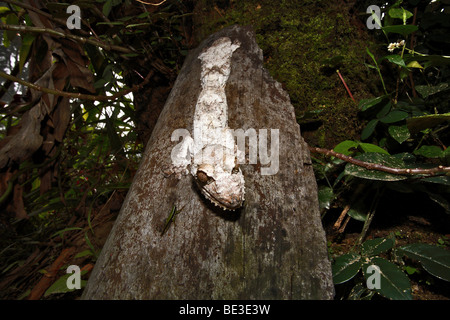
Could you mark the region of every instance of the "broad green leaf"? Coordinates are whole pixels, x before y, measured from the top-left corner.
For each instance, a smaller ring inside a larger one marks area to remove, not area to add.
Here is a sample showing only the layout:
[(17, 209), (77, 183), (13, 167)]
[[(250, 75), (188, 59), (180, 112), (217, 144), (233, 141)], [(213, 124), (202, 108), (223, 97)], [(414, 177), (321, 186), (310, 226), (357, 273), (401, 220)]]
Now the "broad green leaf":
[(354, 219), (358, 221), (365, 222), (367, 218), (368, 210), (364, 196), (356, 201), (356, 203), (352, 203), (352, 205), (347, 214)]
[(435, 86), (431, 86), (421, 85), (415, 86), (416, 91), (425, 99), (429, 96), (449, 89), (448, 83), (444, 83), (441, 83)]
[(379, 120), (384, 123), (393, 123), (406, 119), (409, 115), (407, 112), (399, 110), (394, 110), (390, 112), (386, 115), (386, 116), (380, 119)]
[(365, 140), (371, 136), (375, 129), (379, 121), (380, 120), (374, 119), (373, 119), (369, 121), (369, 122), (363, 130), (362, 129), (361, 138), (363, 140)]
[(450, 121), (450, 113), (447, 113), (443, 114), (438, 114), (428, 115), (417, 117), (413, 117), (406, 120), (409, 131), (413, 133), (416, 133), (420, 131), (425, 129), (434, 127), (438, 125), (447, 121)]
[(378, 255), (381, 253), (385, 252), (390, 249), (394, 246), (394, 240), (390, 238), (378, 238), (374, 239), (367, 240), (361, 245), (361, 249), (362, 255), (366, 256), (366, 257)]
[(385, 97), (383, 96), (378, 97), (369, 99), (363, 99), (359, 102), (358, 107), (362, 110), (360, 111), (364, 111), (382, 102)]
[(368, 143), (359, 143), (364, 152), (372, 152), (381, 153), (389, 155), (389, 153), (384, 149), (376, 145)]
[(396, 33), (405, 36), (418, 30), (418, 27), (415, 25), (394, 25), (390, 26), (382, 27), (383, 32), (388, 33)]
[(375, 288), (376, 291), (383, 296), (389, 299), (396, 300), (412, 300), (411, 287), (408, 277), (400, 268), (386, 259), (378, 257), (373, 257), (361, 267), (362, 268), (365, 279), (370, 281), (370, 278), (374, 276), (374, 272), (370, 274), (367, 272), (367, 268), (372, 265), (376, 266), (378, 268), (380, 277), (380, 285), (379, 289)]
[(333, 280), (335, 284), (343, 283), (353, 278), (358, 272), (362, 264), (360, 255), (353, 253), (349, 253), (340, 256), (336, 259), (332, 266)]
[(419, 181), (424, 182), (428, 182), (432, 183), (441, 184), (445, 185), (450, 186), (450, 176), (435, 176), (433, 177), (429, 177), (423, 178)]
[(443, 151), (440, 147), (436, 146), (432, 146), (424, 145), (419, 148), (419, 149), (414, 151), (413, 153), (416, 155), (425, 156), (423, 157), (430, 158), (438, 158), (442, 156), (443, 155)]
[[(408, 178), (401, 175), (392, 174), (384, 172), (377, 170), (370, 170), (363, 167), (348, 163), (345, 168), (344, 172), (349, 175), (365, 179), (373, 180), (388, 181), (395, 181), (404, 180)], [(383, 165), (387, 167), (398, 168), (406, 168), (404, 163), (402, 160), (390, 155), (379, 153), (366, 153), (359, 155), (354, 157), (354, 158), (365, 162)]]
[(406, 23), (406, 20), (413, 16), (413, 14), (409, 11), (402, 8), (391, 8), (388, 12), (390, 17), (400, 19), (404, 22), (402, 23)]
[(412, 55), (406, 54), (408, 55), (404, 55), (405, 62), (406, 61), (408, 61), (415, 60), (422, 63), (426, 69), (431, 66), (436, 66), (440, 67), (442, 66), (449, 65), (450, 63), (450, 57), (446, 56), (438, 55), (424, 55), (420, 56), (416, 55)]
[(322, 208), (329, 209), (331, 203), (335, 197), (334, 193), (332, 188), (328, 187), (320, 187), (318, 191), (319, 206), (322, 210)]
[(406, 65), (404, 61), (400, 55), (396, 55), (390, 55), (383, 58), (385, 58), (390, 62), (398, 65), (402, 67), (406, 67)]
[(376, 115), (377, 120), (378, 119), (382, 118), (388, 114), (391, 110), (392, 108), (392, 104), (390, 100), (389, 99)]
[[(63, 293), (71, 292), (76, 290), (78, 289), (69, 289), (67, 286), (67, 279), (74, 274), (70, 273), (62, 276), (51, 285), (46, 291), (44, 295), (44, 297), (46, 297), (52, 294)], [(85, 287), (87, 281), (81, 279), (80, 284), (81, 288)], [(80, 272), (80, 275), (84, 275), (87, 271), (87, 270)]]
[(111, 10), (113, 5), (113, 1), (111, 0), (107, 0), (103, 6), (102, 12), (107, 18)]
[(353, 151), (349, 149), (357, 149), (359, 145), (359, 143), (355, 141), (347, 140), (345, 141), (344, 141), (335, 146), (333, 150), (338, 153), (340, 153), (346, 155), (350, 155), (354, 152)]
[(393, 126), (389, 126), (388, 131), (392, 138), (393, 138), (400, 144), (407, 140), (410, 136), (410, 133), (408, 129), (407, 125), (400, 126), (396, 126), (392, 125)]
[(418, 61), (413, 61), (409, 62), (406, 66), (406, 67), (411, 68), (418, 68), (423, 69), (423, 66), (421, 65), (420, 64)]
[(435, 276), (446, 281), (450, 281), (450, 252), (443, 248), (423, 243), (412, 244), (406, 245), (397, 249), (401, 253), (405, 254), (407, 256), (412, 259), (418, 260), (426, 271)]

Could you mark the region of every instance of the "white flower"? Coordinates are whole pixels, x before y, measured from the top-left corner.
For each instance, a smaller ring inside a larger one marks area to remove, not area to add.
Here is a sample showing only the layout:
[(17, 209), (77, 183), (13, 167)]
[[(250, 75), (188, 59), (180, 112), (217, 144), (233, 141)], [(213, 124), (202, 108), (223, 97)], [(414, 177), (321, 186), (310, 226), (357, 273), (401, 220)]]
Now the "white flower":
[(397, 47), (396, 44), (397, 43), (390, 43), (388, 46), (388, 50), (389, 52), (393, 52), (396, 47)]
[(405, 42), (405, 40), (401, 40), (400, 42), (390, 43), (388, 46), (388, 51), (392, 52), (397, 48), (402, 47), (400, 46), (404, 46)]

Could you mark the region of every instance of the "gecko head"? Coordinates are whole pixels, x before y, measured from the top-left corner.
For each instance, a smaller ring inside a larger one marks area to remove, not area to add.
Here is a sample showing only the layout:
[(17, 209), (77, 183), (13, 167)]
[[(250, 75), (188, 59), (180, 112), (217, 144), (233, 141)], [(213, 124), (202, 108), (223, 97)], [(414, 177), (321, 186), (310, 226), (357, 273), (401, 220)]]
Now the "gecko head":
[(229, 171), (224, 171), (210, 164), (202, 164), (198, 167), (194, 177), (204, 196), (214, 204), (225, 210), (235, 210), (242, 206), (245, 192), (244, 179), (242, 172), (238, 166)]

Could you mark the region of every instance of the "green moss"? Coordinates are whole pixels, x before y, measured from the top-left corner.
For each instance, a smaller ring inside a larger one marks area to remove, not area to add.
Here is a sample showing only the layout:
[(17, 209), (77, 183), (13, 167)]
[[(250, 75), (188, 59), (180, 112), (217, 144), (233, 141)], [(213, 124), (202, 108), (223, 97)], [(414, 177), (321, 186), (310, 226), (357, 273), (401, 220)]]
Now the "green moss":
[[(204, 20), (201, 25), (202, 33), (208, 34), (226, 26), (236, 24), (246, 25), (251, 24), (255, 30), (257, 42), (264, 52), (265, 66), (276, 80), (281, 82), (290, 96), (298, 117), (306, 112), (321, 109), (318, 120), (324, 123), (315, 137), (309, 142), (331, 147), (344, 139), (357, 139), (360, 127), (357, 118), (358, 111), (337, 74), (335, 69), (339, 69), (356, 100), (369, 96), (367, 82), (375, 80), (367, 78), (368, 74), (364, 64), (366, 46), (371, 46), (366, 37), (357, 27), (355, 22), (341, 2), (319, 1), (273, 1), (261, 0), (252, 1), (231, 2), (221, 16)], [(330, 65), (324, 61), (341, 55), (338, 64)], [(213, 1), (204, 4), (213, 12), (219, 10)]]

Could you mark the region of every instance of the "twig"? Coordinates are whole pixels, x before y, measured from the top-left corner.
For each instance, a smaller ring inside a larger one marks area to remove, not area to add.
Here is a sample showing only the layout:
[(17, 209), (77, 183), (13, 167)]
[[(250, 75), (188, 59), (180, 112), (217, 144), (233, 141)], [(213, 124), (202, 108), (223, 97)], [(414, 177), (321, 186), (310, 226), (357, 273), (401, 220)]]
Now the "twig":
[(356, 102), (351, 92), (342, 76), (339, 71), (340, 70), (336, 70), (337, 73), (345, 87), (349, 95), (354, 102)]
[(91, 95), (79, 93), (74, 93), (62, 91), (55, 89), (45, 88), (10, 75), (0, 71), (0, 77), (19, 83), (32, 89), (57, 96), (69, 97), (70, 98), (87, 100), (96, 101), (105, 101), (114, 100), (131, 92), (137, 91), (145, 85), (150, 79), (154, 72), (152, 69), (142, 83), (131, 88), (123, 90), (111, 96), (97, 95)]
[(59, 270), (65, 263), (73, 254), (76, 248), (72, 247), (71, 248), (67, 248), (62, 251), (60, 255), (53, 263), (38, 283), (32, 290), (30, 294), (27, 299), (30, 300), (36, 300), (40, 299), (45, 292), (52, 283), (57, 274)]
[(350, 208), (350, 206), (351, 205), (347, 204), (344, 209), (341, 213), (339, 217), (336, 221), (334, 225), (333, 224), (333, 229), (338, 231), (341, 226), (342, 222), (344, 219), (346, 215)]
[(66, 38), (74, 40), (83, 44), (88, 43), (102, 48), (109, 51), (114, 50), (123, 53), (134, 53), (134, 51), (128, 48), (121, 47), (121, 46), (105, 44), (105, 43), (71, 34), (47, 28), (35, 27), (18, 25), (14, 25), (0, 24), (0, 30), (5, 30), (10, 31), (30, 33), (44, 33), (52, 35), (52, 36)]
[(56, 18), (52, 16), (52, 15), (37, 8), (25, 3), (13, 0), (5, 0), (1, 2), (9, 3), (28, 10), (38, 13), (38, 14), (56, 22), (58, 22), (60, 24), (65, 26), (66, 25), (66, 21), (65, 20)]
[(350, 156), (338, 153), (332, 150), (314, 147), (309, 147), (310, 151), (314, 153), (320, 153), (329, 156), (333, 156), (342, 160), (367, 169), (381, 171), (393, 174), (402, 175), (417, 175), (421, 174), (428, 175), (434, 175), (440, 173), (445, 173), (450, 172), (450, 167), (447, 167), (440, 165), (436, 167), (427, 169), (421, 168), (395, 168), (389, 167), (379, 164), (366, 162), (361, 160), (355, 159)]

